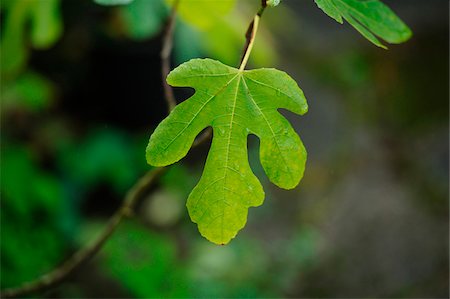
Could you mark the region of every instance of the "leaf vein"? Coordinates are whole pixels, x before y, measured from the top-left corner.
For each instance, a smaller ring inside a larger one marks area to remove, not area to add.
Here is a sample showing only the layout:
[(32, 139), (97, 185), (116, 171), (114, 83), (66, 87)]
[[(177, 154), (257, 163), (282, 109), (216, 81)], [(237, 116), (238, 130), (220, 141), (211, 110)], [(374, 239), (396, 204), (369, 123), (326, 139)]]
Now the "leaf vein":
[[(245, 79), (244, 77), (243, 80), (244, 84), (253, 103), (257, 108), (260, 112), (264, 120), (269, 128), (271, 132), (276, 145), (281, 157), (282, 157), (285, 166), (289, 169), (289, 167), (285, 157), (283, 154), (283, 150), (282, 152), (274, 131), (270, 123), (266, 117), (264, 113), (257, 104), (252, 95), (250, 89), (249, 89)], [(290, 171), (288, 171), (289, 176), (290, 176), (292, 181), (294, 181), (294, 177)]]
[(236, 78), (239, 74), (238, 74), (235, 76), (222, 87), (216, 94), (212, 96), (206, 101), (205, 102), (193, 116), (186, 126), (167, 144), (164, 148), (165, 151), (182, 133), (192, 124), (192, 123), (198, 115), (204, 108), (207, 104), (219, 94)]

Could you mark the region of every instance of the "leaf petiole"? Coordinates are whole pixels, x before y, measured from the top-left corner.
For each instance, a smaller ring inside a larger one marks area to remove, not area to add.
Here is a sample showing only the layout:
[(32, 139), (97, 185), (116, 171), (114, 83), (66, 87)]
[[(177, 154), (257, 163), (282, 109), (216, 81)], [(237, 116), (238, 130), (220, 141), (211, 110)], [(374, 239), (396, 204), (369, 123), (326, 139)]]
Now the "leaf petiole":
[(261, 18), (264, 11), (267, 6), (266, 0), (262, 0), (262, 4), (261, 7), (250, 24), (248, 28), (245, 37), (246, 35), (246, 43), (244, 52), (239, 69), (239, 71), (243, 71), (248, 61), (251, 52), (253, 47), (254, 42), (258, 28), (260, 19)]

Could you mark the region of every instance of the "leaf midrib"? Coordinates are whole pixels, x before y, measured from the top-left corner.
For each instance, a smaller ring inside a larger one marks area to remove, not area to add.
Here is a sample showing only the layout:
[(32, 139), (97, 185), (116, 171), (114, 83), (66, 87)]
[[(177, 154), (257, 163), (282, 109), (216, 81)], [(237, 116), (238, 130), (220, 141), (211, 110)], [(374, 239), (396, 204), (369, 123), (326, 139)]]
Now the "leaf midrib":
[(226, 200), (225, 196), (226, 192), (227, 179), (229, 158), (230, 147), (231, 141), (231, 137), (233, 130), (233, 126), (235, 113), (237, 102), (237, 97), (239, 89), (240, 82), (242, 77), (242, 72), (238, 72), (238, 81), (236, 85), (236, 89), (234, 97), (233, 109), (231, 115), (229, 129), (229, 133), (227, 143), (227, 150), (225, 167), (224, 174), (224, 180), (222, 188), (223, 195), (222, 206), (222, 210), (223, 212), (221, 216), (221, 238), (223, 241), (224, 224), (223, 226), (224, 216), (224, 204)]

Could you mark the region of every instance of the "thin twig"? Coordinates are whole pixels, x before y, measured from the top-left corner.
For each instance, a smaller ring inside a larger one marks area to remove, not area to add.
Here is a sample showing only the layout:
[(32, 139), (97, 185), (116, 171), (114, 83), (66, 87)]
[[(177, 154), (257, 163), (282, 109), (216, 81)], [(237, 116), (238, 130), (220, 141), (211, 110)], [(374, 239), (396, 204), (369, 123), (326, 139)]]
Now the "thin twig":
[(250, 54), (252, 50), (259, 24), (259, 21), (264, 11), (267, 6), (266, 0), (262, 0), (261, 3), (261, 7), (250, 24), (249, 25), (245, 35), (246, 39), (246, 42), (244, 47), (243, 56), (242, 56), (240, 65), (239, 70), (242, 71), (244, 70), (249, 58)]
[(172, 52), (173, 46), (173, 39), (174, 29), (176, 21), (176, 14), (179, 0), (175, 0), (172, 7), (171, 13), (167, 21), (164, 34), (163, 40), (163, 44), (162, 49), (160, 54), (161, 58), (161, 68), (162, 82), (164, 89), (165, 100), (166, 100), (168, 107), (168, 112), (170, 113), (176, 105), (176, 101), (173, 90), (166, 81), (166, 79), (170, 71), (170, 57)]
[(153, 169), (137, 181), (137, 182), (127, 193), (122, 205), (109, 220), (102, 232), (87, 246), (74, 253), (72, 256), (61, 265), (50, 272), (32, 281), (26, 283), (19, 287), (15, 288), (5, 289), (0, 296), (2, 298), (11, 298), (20, 297), (38, 291), (48, 289), (58, 284), (82, 265), (89, 260), (98, 252), (113, 233), (122, 220), (126, 217), (132, 217), (136, 203), (163, 173), (166, 169), (161, 167)]

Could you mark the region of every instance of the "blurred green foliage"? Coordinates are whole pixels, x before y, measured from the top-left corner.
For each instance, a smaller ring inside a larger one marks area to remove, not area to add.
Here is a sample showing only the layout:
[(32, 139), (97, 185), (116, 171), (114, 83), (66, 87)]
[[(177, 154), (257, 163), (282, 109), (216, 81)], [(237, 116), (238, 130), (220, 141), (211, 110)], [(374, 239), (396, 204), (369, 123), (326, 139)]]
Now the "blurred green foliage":
[[(2, 193), (8, 201), (10, 209), (24, 218), (30, 218), (31, 214), (36, 210), (42, 208), (45, 213), (56, 213), (54, 207), (60, 204), (60, 199), (62, 194), (59, 183), (55, 178), (39, 170), (39, 168), (32, 159), (32, 154), (27, 150), (18, 146), (12, 146), (8, 144), (2, 151), (2, 178), (1, 183), (2, 189)], [(24, 182), (28, 182), (25, 189)], [(47, 216), (53, 217), (56, 216), (51, 214)]]
[(75, 140), (61, 146), (59, 150), (59, 164), (62, 170), (76, 185), (88, 190), (101, 183), (105, 183), (113, 187), (118, 195), (123, 195), (125, 192), (145, 169), (142, 164), (142, 160), (136, 157), (142, 150), (140, 142), (132, 140), (129, 136), (119, 130), (109, 129), (105, 130), (100, 129), (92, 131), (80, 142), (75, 142)]
[[(32, 279), (52, 269), (56, 263), (60, 262), (67, 245), (63, 230), (63, 219), (66, 214), (63, 210), (61, 199), (65, 197), (62, 181), (57, 178), (54, 173), (42, 169), (40, 156), (24, 143), (10, 137), (12, 127), (2, 125), (1, 170), (1, 226), (2, 238), (1, 247), (2, 264), (1, 269), (1, 287), (11, 287)], [(40, 1), (26, 0), (22, 1), (1, 1), (1, 10), (4, 18), (0, 43), (1, 73), (2, 79), (0, 84), (1, 108), (2, 118), (19, 113), (31, 115), (44, 112), (54, 100), (55, 86), (51, 81), (26, 66), (31, 48), (46, 49), (52, 46), (62, 34), (62, 24), (58, 0)]]
[(1, 192), (2, 196), (1, 225), (2, 236), (1, 249), (2, 264), (1, 271), (1, 288), (17, 285), (33, 278), (52, 268), (62, 257), (62, 253), (66, 245), (61, 233), (60, 217), (64, 215), (61, 209), (61, 200), (64, 196), (60, 181), (51, 174), (41, 170), (37, 164), (36, 159), (30, 151), (21, 146), (9, 144), (3, 140), (1, 166)]
[(184, 267), (180, 265), (181, 262), (177, 256), (176, 247), (173, 241), (166, 236), (154, 233), (134, 222), (128, 222), (122, 224), (114, 235), (108, 242), (103, 251), (102, 255), (104, 264), (103, 266), (110, 275), (115, 278), (134, 295), (139, 298), (152, 298), (156, 297), (169, 298), (184, 298), (189, 296), (187, 280)]

